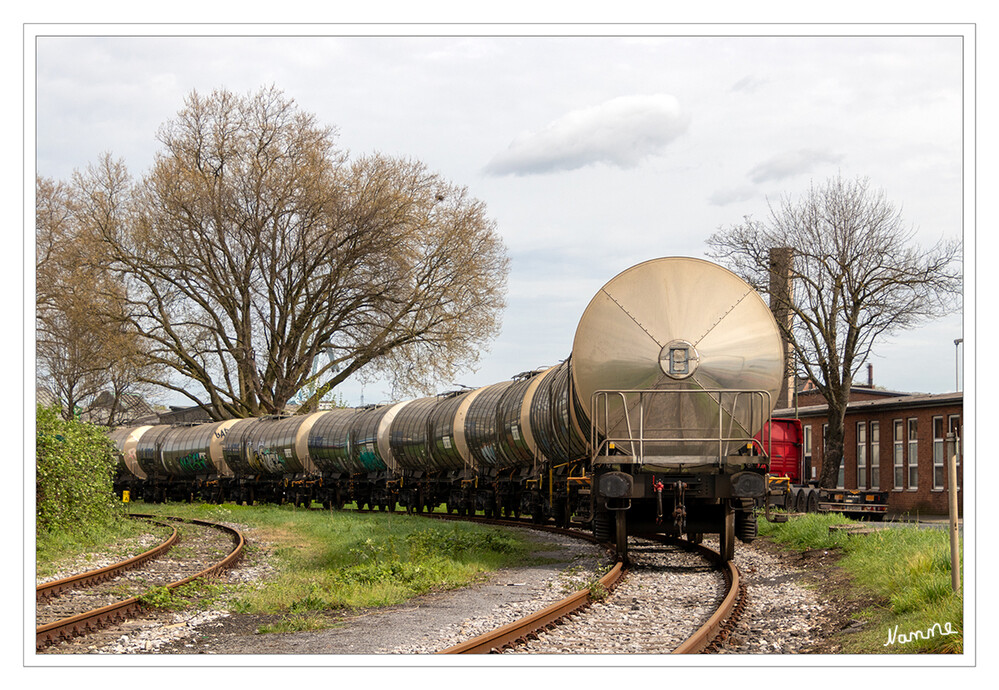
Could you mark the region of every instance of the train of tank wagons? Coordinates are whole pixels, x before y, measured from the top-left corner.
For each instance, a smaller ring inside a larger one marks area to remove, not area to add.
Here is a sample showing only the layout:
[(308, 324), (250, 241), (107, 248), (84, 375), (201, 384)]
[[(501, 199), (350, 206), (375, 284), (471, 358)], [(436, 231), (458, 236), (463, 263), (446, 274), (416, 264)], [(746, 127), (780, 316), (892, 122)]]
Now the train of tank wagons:
[(488, 517), (529, 516), (534, 522), (584, 526), (626, 558), (628, 535), (665, 534), (701, 541), (704, 534), (718, 534), (722, 559), (732, 559), (735, 538), (748, 543), (758, 534), (754, 506), (766, 496), (771, 415), (784, 375), (783, 347), (775, 318), (758, 293), (728, 270), (699, 258), (669, 257), (643, 262), (615, 276), (593, 297), (578, 323), (570, 358), (552, 367), (528, 371), (501, 383), (390, 404), (295, 415), (240, 419), (193, 425), (156, 425), (116, 429), (110, 433), (120, 456), (116, 490), (146, 501), (266, 502), (342, 509), (346, 503), (373, 510), (419, 512), (439, 510), (466, 515), (482, 512)]

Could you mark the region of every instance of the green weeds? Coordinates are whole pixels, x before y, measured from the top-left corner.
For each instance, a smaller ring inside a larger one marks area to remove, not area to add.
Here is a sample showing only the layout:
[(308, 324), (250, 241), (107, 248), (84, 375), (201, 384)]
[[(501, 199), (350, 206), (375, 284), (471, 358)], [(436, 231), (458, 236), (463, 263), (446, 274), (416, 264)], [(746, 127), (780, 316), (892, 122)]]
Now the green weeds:
[(339, 622), (328, 617), (313, 613), (305, 614), (293, 613), (282, 618), (275, 623), (262, 625), (258, 628), (257, 633), (280, 633), (289, 632), (312, 631), (338, 627)]
[(137, 538), (150, 532), (157, 534), (163, 540), (169, 536), (168, 529), (138, 520), (124, 520), (105, 525), (95, 526), (85, 530), (55, 531), (39, 532), (36, 541), (36, 576), (40, 578), (49, 576), (65, 568), (78, 572), (94, 567), (87, 564), (91, 552), (102, 551), (122, 560), (145, 552), (150, 546), (143, 546)]
[(196, 580), (172, 589), (162, 586), (152, 588), (138, 597), (139, 602), (145, 607), (173, 611), (177, 611), (195, 607), (211, 607), (218, 603), (225, 595), (225, 588), (220, 584), (211, 580)]
[(273, 579), (240, 588), (229, 607), (239, 613), (283, 616), (279, 623), (267, 626), (265, 630), (309, 629), (334, 623), (329, 613), (397, 604), (423, 593), (465, 586), (497, 568), (524, 563), (530, 559), (531, 544), (507, 532), (468, 523), (435, 523), (425, 518), (397, 513), (362, 514), (330, 511), (307, 511), (288, 506), (170, 505), (142, 507), (150, 512), (248, 524), (246, 535), (252, 547), (267, 549), (273, 556), (279, 572)]
[[(945, 529), (918, 529), (913, 526), (895, 526), (868, 534), (849, 535), (844, 531), (829, 531), (830, 525), (858, 524), (838, 514), (811, 514), (782, 524), (760, 523), (761, 533), (778, 543), (797, 550), (823, 549), (834, 550), (841, 555), (837, 565), (847, 571), (856, 590), (873, 596), (880, 604), (857, 612), (854, 617), (866, 623), (861, 632), (841, 636), (844, 653), (961, 653), (963, 646), (963, 591), (952, 591), (949, 534)], [(940, 634), (941, 628), (955, 631), (949, 635)]]

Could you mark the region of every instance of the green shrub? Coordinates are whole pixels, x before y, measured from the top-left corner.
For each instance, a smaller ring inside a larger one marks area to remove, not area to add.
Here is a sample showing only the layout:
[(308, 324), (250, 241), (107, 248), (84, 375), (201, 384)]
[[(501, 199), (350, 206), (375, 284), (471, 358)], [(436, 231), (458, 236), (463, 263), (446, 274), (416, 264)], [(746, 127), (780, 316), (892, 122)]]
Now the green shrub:
[(65, 421), (56, 408), (48, 408), (38, 405), (36, 417), (36, 532), (40, 534), (59, 532), (88, 532), (104, 529), (121, 518), (124, 512), (113, 496), (113, 481), (116, 464), (113, 445), (104, 428), (75, 420)]

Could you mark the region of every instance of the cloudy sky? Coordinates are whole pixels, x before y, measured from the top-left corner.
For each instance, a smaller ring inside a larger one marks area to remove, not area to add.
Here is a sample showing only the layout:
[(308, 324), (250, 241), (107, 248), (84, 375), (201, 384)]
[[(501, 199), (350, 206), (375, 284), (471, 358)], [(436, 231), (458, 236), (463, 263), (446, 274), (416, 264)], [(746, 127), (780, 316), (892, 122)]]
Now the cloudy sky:
[[(705, 258), (706, 238), (719, 228), (767, 215), (768, 201), (797, 196), (830, 176), (866, 177), (896, 203), (924, 246), (964, 234), (971, 250), (965, 153), (971, 129), (966, 121), (967, 44), (956, 27), (848, 27), (854, 35), (780, 27), (781, 35), (751, 27), (684, 27), (682, 36), (663, 25), (643, 28), (617, 27), (559, 30), (537, 37), (477, 29), (474, 35), (384, 35), (387, 29), (348, 30), (365, 36), (335, 35), (337, 27), (322, 27), (330, 36), (248, 35), (246, 27), (196, 29), (200, 36), (152, 36), (114, 27), (89, 37), (90, 26), (36, 30), (33, 95), (37, 174), (64, 180), (107, 152), (124, 159), (135, 176), (147, 171), (157, 150), (156, 129), (178, 112), (187, 93), (223, 87), (243, 94), (273, 83), (323, 122), (337, 126), (341, 146), (357, 154), (377, 152), (417, 158), (484, 201), (508, 248), (512, 267), (503, 330), (477, 372), (467, 372), (454, 382), (474, 387), (500, 381), (527, 369), (555, 363), (569, 355), (576, 324), (590, 298), (617, 273), (648, 258), (677, 255)], [(964, 335), (958, 314), (882, 343), (873, 359), (875, 384), (904, 391), (943, 392), (955, 389), (955, 339)], [(388, 398), (388, 387), (371, 383), (363, 391), (365, 403)], [(350, 404), (359, 404), (362, 387), (352, 384), (341, 389)]]

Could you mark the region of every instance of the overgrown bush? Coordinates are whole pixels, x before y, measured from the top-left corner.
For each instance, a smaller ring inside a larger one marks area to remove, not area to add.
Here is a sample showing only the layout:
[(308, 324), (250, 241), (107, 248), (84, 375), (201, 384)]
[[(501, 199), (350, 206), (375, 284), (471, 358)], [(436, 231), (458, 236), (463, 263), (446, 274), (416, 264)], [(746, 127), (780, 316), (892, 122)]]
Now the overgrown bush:
[(113, 481), (116, 464), (113, 444), (102, 427), (74, 420), (65, 421), (56, 408), (39, 406), (36, 415), (36, 530), (39, 534), (57, 532), (87, 532), (108, 527), (122, 515), (122, 511), (113, 494)]

